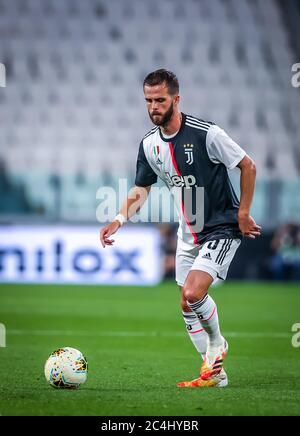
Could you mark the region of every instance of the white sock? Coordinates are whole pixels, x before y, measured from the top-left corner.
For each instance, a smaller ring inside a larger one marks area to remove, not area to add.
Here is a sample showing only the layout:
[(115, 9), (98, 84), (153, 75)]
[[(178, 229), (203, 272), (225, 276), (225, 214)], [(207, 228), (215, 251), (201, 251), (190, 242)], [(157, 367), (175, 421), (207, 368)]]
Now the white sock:
[(221, 336), (218, 317), (216, 304), (212, 298), (207, 294), (203, 299), (196, 302), (192, 303), (187, 302), (188, 305), (198, 317), (201, 325), (207, 333), (208, 337), (208, 348), (206, 357), (210, 360), (210, 355), (213, 356), (218, 348), (223, 344), (224, 340), (222, 336)]
[(184, 321), (186, 325), (189, 336), (191, 340), (197, 351), (201, 356), (204, 360), (206, 354), (207, 348), (207, 338), (208, 340), (207, 333), (201, 325), (199, 320), (197, 316), (194, 312), (186, 312), (182, 311)]

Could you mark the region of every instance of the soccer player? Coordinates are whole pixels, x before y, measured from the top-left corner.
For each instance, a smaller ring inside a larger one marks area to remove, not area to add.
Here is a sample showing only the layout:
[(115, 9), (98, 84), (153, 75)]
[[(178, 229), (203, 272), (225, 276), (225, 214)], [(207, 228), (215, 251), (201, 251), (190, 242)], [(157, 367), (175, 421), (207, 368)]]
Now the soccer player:
[[(155, 127), (145, 135), (140, 144), (137, 161), (135, 185), (114, 221), (101, 229), (100, 238), (103, 247), (112, 245), (115, 241), (109, 238), (132, 216), (137, 212), (144, 202), (152, 186), (159, 176), (170, 189), (178, 206), (179, 220), (178, 239), (176, 257), (176, 280), (181, 292), (181, 309), (188, 333), (196, 349), (203, 359), (199, 377), (194, 380), (178, 383), (178, 387), (224, 387), (229, 383), (223, 364), (228, 348), (227, 342), (221, 334), (216, 303), (208, 293), (210, 286), (220, 280), (225, 280), (231, 262), (244, 236), (254, 239), (261, 234), (261, 228), (250, 215), (250, 209), (254, 193), (256, 173), (255, 162), (216, 124), (179, 112), (179, 84), (175, 73), (162, 69), (151, 73), (144, 79), (143, 88), (149, 115)], [(227, 171), (239, 166), (241, 194), (239, 201), (233, 189)], [(181, 195), (178, 202), (178, 190)]]

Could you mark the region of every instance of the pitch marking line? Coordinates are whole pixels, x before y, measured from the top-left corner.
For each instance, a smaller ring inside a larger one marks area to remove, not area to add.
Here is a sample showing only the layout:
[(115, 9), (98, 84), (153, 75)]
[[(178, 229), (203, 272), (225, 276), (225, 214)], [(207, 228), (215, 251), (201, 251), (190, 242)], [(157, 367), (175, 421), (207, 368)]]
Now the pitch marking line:
[[(152, 331), (146, 332), (140, 331), (136, 332), (132, 331), (105, 331), (101, 332), (89, 331), (55, 330), (21, 330), (14, 329), (10, 330), (7, 330), (7, 335), (20, 336), (72, 336), (114, 337), (183, 337), (188, 334), (184, 332), (166, 332)], [(225, 337), (252, 339), (259, 338), (269, 338), (273, 339), (290, 338), (290, 334), (283, 332), (223, 332)]]

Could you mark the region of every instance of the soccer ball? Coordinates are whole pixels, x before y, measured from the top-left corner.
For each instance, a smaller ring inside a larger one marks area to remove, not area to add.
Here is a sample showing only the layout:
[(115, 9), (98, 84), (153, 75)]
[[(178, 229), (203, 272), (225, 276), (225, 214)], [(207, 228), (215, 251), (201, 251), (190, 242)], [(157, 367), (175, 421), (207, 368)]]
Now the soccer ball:
[(60, 348), (52, 352), (46, 362), (44, 368), (45, 377), (52, 387), (59, 388), (77, 388), (87, 380), (88, 364), (84, 355), (77, 349), (69, 347), (63, 347), (65, 348)]

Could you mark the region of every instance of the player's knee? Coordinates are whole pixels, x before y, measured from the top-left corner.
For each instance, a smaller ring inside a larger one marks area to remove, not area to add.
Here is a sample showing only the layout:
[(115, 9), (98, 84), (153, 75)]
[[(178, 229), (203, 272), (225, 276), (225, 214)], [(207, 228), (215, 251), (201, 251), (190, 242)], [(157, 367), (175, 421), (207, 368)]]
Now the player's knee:
[(183, 289), (183, 299), (188, 302), (191, 303), (195, 303), (193, 302), (197, 301), (196, 294), (192, 287), (186, 286), (184, 286)]
[(182, 293), (183, 294), (183, 298), (188, 302), (190, 303), (194, 303), (202, 299), (203, 297), (207, 292), (207, 288), (204, 286), (199, 286), (196, 288), (189, 286), (184, 285)]

